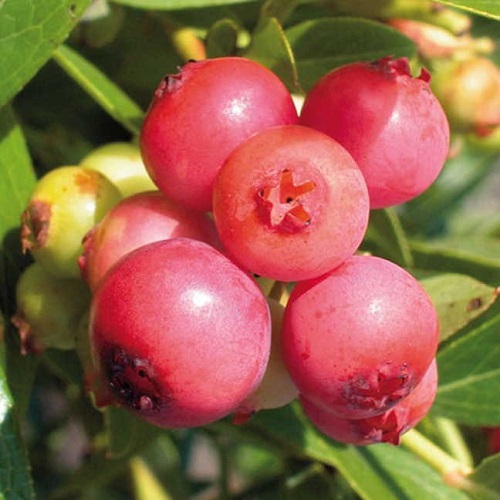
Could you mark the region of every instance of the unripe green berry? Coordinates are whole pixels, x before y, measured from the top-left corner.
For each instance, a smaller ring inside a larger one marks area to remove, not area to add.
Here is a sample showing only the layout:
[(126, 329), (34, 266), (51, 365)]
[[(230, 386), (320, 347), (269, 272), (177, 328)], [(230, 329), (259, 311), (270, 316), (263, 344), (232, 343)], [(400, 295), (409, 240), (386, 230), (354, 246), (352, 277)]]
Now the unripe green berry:
[(84, 236), (121, 198), (118, 189), (100, 172), (76, 166), (64, 166), (52, 170), (39, 180), (21, 217), (21, 239), (23, 251), (29, 250), (37, 262), (58, 278), (80, 278), (80, 273), (77, 260), (82, 251), (81, 243)]
[(41, 264), (34, 262), (22, 272), (16, 286), (16, 296), (17, 310), (11, 320), (18, 329), (21, 340), (21, 351), (24, 355), (29, 352), (40, 352), (47, 348), (54, 348), (68, 350), (75, 347), (75, 340), (78, 324), (90, 301), (90, 293), (85, 283), (79, 279), (58, 279), (44, 269)]
[(141, 154), (138, 146), (132, 143), (122, 142), (116, 142), (103, 145), (92, 151), (80, 161), (80, 166), (101, 172), (116, 186), (124, 198), (143, 191), (156, 190), (157, 188), (147, 172), (142, 160)]

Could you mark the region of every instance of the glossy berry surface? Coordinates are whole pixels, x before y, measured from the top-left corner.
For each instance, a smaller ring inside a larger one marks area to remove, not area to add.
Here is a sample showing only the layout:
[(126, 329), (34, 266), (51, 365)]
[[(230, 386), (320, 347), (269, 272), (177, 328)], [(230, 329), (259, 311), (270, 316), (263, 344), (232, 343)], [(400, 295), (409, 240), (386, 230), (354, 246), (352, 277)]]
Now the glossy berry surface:
[(39, 180), (32, 193), (29, 201), (21, 216), (21, 240), (23, 251), (30, 251), (36, 261), (42, 264), (44, 268), (59, 278), (80, 278), (80, 272), (77, 261), (82, 249), (81, 242), (86, 233), (121, 199), (119, 191), (104, 175), (99, 172), (76, 166), (63, 166), (50, 171)]
[(267, 303), (256, 283), (219, 252), (205, 243), (185, 238), (175, 238), (145, 245), (128, 254), (109, 271), (93, 296), (90, 318), (90, 339), (95, 358), (112, 396), (116, 402), (156, 425), (164, 427), (188, 427), (204, 425), (231, 413), (259, 384), (264, 374), (269, 356), (271, 339), (271, 322)]
[(205, 214), (191, 211), (180, 205), (168, 199), (160, 191), (150, 191), (137, 194), (121, 200), (83, 239), (83, 252), (78, 261), (83, 276), (89, 285), (91, 289), (95, 289), (105, 272), (120, 258), (134, 249), (151, 242), (178, 237), (186, 237), (204, 241), (212, 245), (216, 245), (218, 240), (213, 222)]
[(214, 188), (213, 214), (221, 241), (231, 257), (243, 267), (259, 275), (283, 281), (295, 281), (316, 277), (332, 269), (354, 253), (362, 240), (367, 226), (369, 211), (369, 200), (363, 176), (351, 156), (335, 141), (315, 130), (296, 125), (274, 127), (256, 134), (233, 151), (218, 174)]
[(435, 355), (438, 341), (438, 322), (435, 308), (421, 285), (405, 270), (385, 259), (366, 255), (356, 255), (334, 270), (317, 279), (298, 283), (292, 292), (285, 312), (282, 335), (283, 357), (291, 376), (301, 393), (314, 404), (343, 418), (369, 418), (385, 412), (406, 396), (419, 383)]
[(142, 155), (146, 166), (154, 182), (169, 197), (196, 210), (207, 211), (212, 208), (212, 188), (215, 176), (224, 161), (234, 148), (254, 133), (275, 125), (296, 123), (298, 118), (291, 96), (281, 80), (272, 72), (258, 63), (239, 57), (226, 57), (186, 63), (177, 74), (167, 76), (158, 87), (143, 124), (140, 141)]
[(300, 123), (324, 132), (342, 144), (353, 155), (365, 177), (370, 195), (371, 208), (382, 208), (399, 204), (415, 198), (429, 187), (438, 176), (447, 158), (449, 147), (449, 127), (446, 116), (439, 102), (431, 91), (429, 85), (429, 75), (424, 69), (419, 77), (412, 77), (407, 59), (386, 58), (372, 63), (352, 63), (336, 69), (322, 77), (308, 93), (301, 112)]
[(396, 445), (399, 444), (401, 436), (411, 428), (417, 425), (428, 413), (434, 401), (437, 389), (438, 375), (435, 359), (429, 367), (422, 380), (411, 392), (407, 397), (400, 401), (388, 411), (374, 417), (357, 419), (346, 419), (340, 418), (322, 408), (315, 405), (302, 396), (299, 400), (306, 415), (319, 430), (336, 441), (358, 445), (366, 445), (384, 442)]

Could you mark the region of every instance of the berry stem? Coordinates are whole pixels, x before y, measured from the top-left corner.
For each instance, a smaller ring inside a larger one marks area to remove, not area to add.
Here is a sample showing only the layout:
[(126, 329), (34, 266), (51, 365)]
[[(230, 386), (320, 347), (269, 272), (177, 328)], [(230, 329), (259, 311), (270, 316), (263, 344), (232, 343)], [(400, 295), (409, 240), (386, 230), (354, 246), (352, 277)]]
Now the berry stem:
[(141, 499), (150, 498), (154, 498), (158, 500), (166, 500), (171, 497), (164, 489), (157, 477), (153, 474), (149, 467), (143, 459), (139, 457), (135, 457), (130, 460), (130, 466), (134, 484), (136, 498)]
[(456, 423), (446, 418), (440, 417), (435, 417), (434, 422), (435, 426), (442, 440), (445, 447), (454, 458), (467, 467), (473, 468), (474, 465), (471, 453), (465, 441), (461, 432)]
[(273, 299), (282, 304), (282, 305), (286, 305), (288, 299), (289, 293), (285, 283), (279, 281), (275, 281), (269, 292), (268, 296)]
[(401, 445), (410, 450), (437, 471), (442, 474), (443, 480), (448, 484), (454, 487), (463, 488), (466, 482), (466, 476), (473, 471), (472, 467), (465, 465), (449, 454), (415, 429), (410, 429), (401, 439)]

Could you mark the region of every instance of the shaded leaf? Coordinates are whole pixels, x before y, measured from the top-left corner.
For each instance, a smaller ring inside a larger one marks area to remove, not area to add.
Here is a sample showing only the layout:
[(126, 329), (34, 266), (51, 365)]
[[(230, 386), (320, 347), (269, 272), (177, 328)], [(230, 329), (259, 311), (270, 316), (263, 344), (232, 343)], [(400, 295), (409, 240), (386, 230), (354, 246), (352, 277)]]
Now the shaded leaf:
[(230, 19), (221, 19), (213, 25), (207, 33), (205, 41), (206, 46), (207, 58), (212, 58), (228, 56), (235, 54), (237, 45), (238, 27), (234, 21)]
[(275, 18), (280, 24), (284, 24), (284, 23), (291, 15), (298, 5), (299, 1), (297, 0), (266, 0), (263, 4), (261, 11), (261, 16), (268, 18)]
[(293, 54), (280, 24), (275, 18), (264, 18), (258, 25), (253, 34), (251, 44), (243, 55), (258, 62), (272, 70), (283, 81), (290, 91), (300, 92), (298, 85), (297, 73)]
[[(469, 498), (465, 493), (444, 483), (441, 474), (411, 453), (403, 448), (389, 445), (376, 445), (363, 448), (361, 452), (365, 458), (392, 487), (392, 490), (396, 492), (397, 498), (418, 499), (446, 500), (450, 499), (465, 500)], [(369, 498), (377, 498), (371, 496)]]
[(34, 375), (36, 360), (29, 356), (21, 356), (17, 336), (10, 319), (15, 310), (15, 285), (27, 259), (22, 257), (19, 235), (20, 215), (25, 207), (36, 181), (35, 175), (23, 133), (10, 106), (6, 105), (0, 111), (0, 272), (0, 308), (2, 312), (7, 365), (5, 369), (8, 375), (9, 385), (17, 407), (19, 414), (24, 414), (29, 397)]
[(471, 322), (462, 330), (442, 344), (437, 357), (439, 373), (439, 384), (436, 400), (431, 410), (433, 414), (443, 416), (464, 424), (488, 426), (500, 425), (500, 400), (498, 396), (500, 389), (500, 314), (500, 300), (496, 302), (483, 314)]
[(484, 459), (474, 471), (473, 473), (466, 478), (467, 486), (466, 490), (475, 500), (500, 500), (500, 474), (497, 472), (500, 471), (500, 453)]
[(155, 10), (174, 10), (193, 9), (206, 7), (221, 6), (248, 3), (254, 3), (256, 0), (111, 0), (115, 3), (142, 9)]
[(35, 498), (31, 476), (30, 468), (24, 445), (20, 437), (14, 411), (14, 405), (7, 384), (3, 370), (0, 367), (0, 498), (12, 499), (16, 498), (29, 500)]
[(106, 409), (105, 414), (108, 437), (108, 456), (117, 459), (130, 458), (145, 447), (153, 438), (159, 435), (160, 429), (151, 425), (135, 416), (130, 412), (123, 409), (110, 406)]
[(310, 89), (318, 79), (331, 70), (345, 64), (357, 61), (370, 61), (389, 56), (402, 57), (413, 57), (415, 53), (415, 47), (413, 42), (397, 31), (378, 22), (359, 18), (339, 18), (335, 17), (311, 20), (300, 23), (286, 30), (285, 33), (295, 57), (300, 83), (305, 90)]
[(107, 112), (118, 122), (133, 134), (139, 134), (143, 118), (143, 112), (139, 106), (119, 87), (113, 82), (93, 64), (84, 58), (75, 51), (67, 46), (62, 45), (54, 53), (54, 60)]
[[(337, 468), (356, 492), (364, 499), (436, 498), (449, 499), (466, 499), (465, 495), (443, 483), (440, 475), (424, 463), (405, 450), (385, 444), (362, 447), (350, 446), (335, 442), (316, 430), (303, 414), (298, 405), (291, 405), (279, 410), (259, 412), (248, 425), (253, 430), (257, 431), (266, 439), (280, 443), (285, 447), (292, 447), (299, 456), (303, 456)], [(425, 485), (422, 481), (422, 476), (426, 478)]]
[(416, 267), (423, 270), (442, 272), (451, 272), (469, 275), (483, 282), (496, 287), (500, 282), (500, 240), (491, 238), (456, 238), (448, 237), (425, 242), (409, 241)]
[(412, 267), (414, 263), (409, 244), (397, 214), (392, 208), (380, 210), (371, 210), (370, 215), (369, 224), (363, 244), (363, 249), (372, 250), (379, 256), (384, 257), (404, 267)]
[(14, 307), (12, 290), (21, 270), (22, 264), (19, 235), (20, 215), (28, 200), (36, 180), (30, 157), (22, 130), (17, 123), (12, 108), (7, 105), (0, 110), (0, 240), (1, 244), (0, 255), (0, 308), (8, 320), (14, 311)]
[(483, 150), (466, 143), (461, 146), (460, 153), (448, 159), (439, 176), (427, 190), (419, 196), (400, 206), (401, 217), (405, 223), (405, 227), (411, 227), (414, 232), (418, 231), (424, 234), (433, 236), (441, 234), (447, 227), (451, 214), (459, 214), (464, 205), (464, 200), (488, 181), (488, 177), (493, 173), (495, 164), (498, 160), (498, 154)]
[(483, 313), (494, 303), (498, 296), (496, 289), (465, 275), (447, 273), (423, 279), (420, 282), (429, 294), (438, 312), (440, 328), (440, 341), (447, 339), (475, 318)]
[(475, 14), (484, 16), (489, 17), (500, 20), (500, 5), (498, 0), (437, 0), (437, 3), (445, 4), (471, 12)]
[(21, 90), (24, 86), (49, 59), (55, 47), (64, 41), (77, 22), (90, 0), (46, 0), (42, 1), (24, 0), (4, 0), (0, 5), (0, 59), (2, 63), (2, 74), (0, 80), (0, 107)]

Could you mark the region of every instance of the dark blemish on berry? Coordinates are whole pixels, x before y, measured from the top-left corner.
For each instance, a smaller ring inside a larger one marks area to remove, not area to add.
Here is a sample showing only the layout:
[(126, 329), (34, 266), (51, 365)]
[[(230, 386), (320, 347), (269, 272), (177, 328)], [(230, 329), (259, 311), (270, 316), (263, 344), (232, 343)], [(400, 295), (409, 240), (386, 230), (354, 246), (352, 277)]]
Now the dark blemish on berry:
[(182, 81), (182, 73), (177, 73), (179, 74), (167, 75), (165, 76), (155, 91), (154, 95), (156, 99), (161, 99), (166, 95), (172, 93), (181, 87)]
[(476, 310), (480, 308), (483, 304), (482, 298), (478, 297), (469, 301), (466, 308), (467, 312), (471, 312)]
[(28, 205), (21, 215), (21, 223), (20, 236), (22, 248), (22, 252), (25, 253), (29, 250), (37, 249), (43, 247), (47, 242), (50, 224), (51, 214), (51, 204), (41, 201), (34, 200)]
[(123, 405), (141, 412), (147, 412), (159, 410), (161, 399), (161, 395), (154, 380), (154, 372), (146, 360), (139, 359), (129, 354), (123, 349), (119, 347), (112, 347), (106, 350), (108, 354), (103, 361), (110, 388), (117, 398), (118, 402)]

